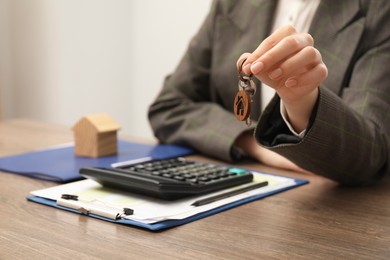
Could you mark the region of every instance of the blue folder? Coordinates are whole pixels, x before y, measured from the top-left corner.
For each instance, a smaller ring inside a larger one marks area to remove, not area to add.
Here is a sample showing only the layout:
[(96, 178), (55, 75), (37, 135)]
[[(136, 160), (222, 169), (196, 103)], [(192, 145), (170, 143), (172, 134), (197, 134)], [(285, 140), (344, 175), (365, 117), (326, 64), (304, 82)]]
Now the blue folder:
[(156, 145), (150, 145), (118, 140), (118, 151), (117, 155), (96, 158), (78, 157), (74, 155), (74, 145), (58, 148), (53, 148), (0, 158), (0, 171), (8, 172), (49, 181), (62, 182), (69, 182), (83, 178), (79, 174), (79, 169), (83, 167), (109, 167), (114, 163), (148, 157), (155, 159), (162, 159), (193, 154), (193, 150), (182, 146), (162, 144)]
[[(266, 193), (253, 196), (218, 207), (205, 212), (200, 213), (196, 215), (188, 217), (184, 219), (176, 220), (167, 220), (149, 224), (144, 223), (132, 220), (122, 219), (114, 220), (96, 215), (92, 214), (88, 214), (88, 216), (99, 219), (119, 224), (122, 224), (130, 226), (134, 226), (153, 231), (158, 231), (167, 229), (178, 226), (197, 220), (204, 218), (241, 205), (273, 195), (308, 183), (308, 181), (303, 179), (294, 179), (294, 183), (287, 187), (282, 188)], [(28, 196), (27, 199), (34, 202), (57, 208), (69, 211), (80, 214), (82, 214), (77, 210), (57, 205), (55, 200), (53, 200), (36, 196)]]

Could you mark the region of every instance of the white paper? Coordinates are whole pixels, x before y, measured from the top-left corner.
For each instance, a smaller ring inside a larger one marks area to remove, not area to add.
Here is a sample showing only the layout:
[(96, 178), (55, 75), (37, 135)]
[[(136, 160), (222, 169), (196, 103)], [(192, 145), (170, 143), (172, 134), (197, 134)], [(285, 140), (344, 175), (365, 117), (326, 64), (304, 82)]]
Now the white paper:
[[(240, 200), (295, 185), (294, 179), (262, 173), (254, 172), (254, 181), (250, 184), (246, 184), (201, 196), (186, 198), (172, 201), (162, 200), (156, 198), (148, 197), (113, 189), (107, 188), (92, 180), (83, 180), (31, 192), (32, 195), (56, 201), (61, 198), (61, 194), (69, 194), (76, 195), (84, 202), (107, 207), (107, 208), (120, 210), (124, 208), (130, 208), (134, 210), (134, 214), (122, 217), (144, 223), (154, 223), (170, 219), (182, 219)], [(251, 184), (267, 181), (269, 185), (249, 191), (201, 206), (192, 206), (191, 204), (200, 199), (205, 198), (234, 189), (238, 189)]]

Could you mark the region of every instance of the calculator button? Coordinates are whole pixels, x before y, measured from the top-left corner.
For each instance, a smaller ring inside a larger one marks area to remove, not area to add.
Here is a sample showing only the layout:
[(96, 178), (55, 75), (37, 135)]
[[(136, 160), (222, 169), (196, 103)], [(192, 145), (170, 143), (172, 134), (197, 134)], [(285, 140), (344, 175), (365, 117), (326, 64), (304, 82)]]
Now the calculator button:
[(215, 174), (212, 174), (208, 175), (208, 178), (211, 179), (217, 179), (221, 178), (217, 175)]
[(236, 168), (231, 168), (227, 171), (229, 171), (229, 173), (234, 173), (238, 175), (240, 175), (247, 174), (248, 172), (247, 170)]
[(195, 178), (189, 178), (191, 179), (186, 179), (186, 182), (193, 183), (197, 183), (197, 179)]
[(177, 175), (178, 176), (174, 176), (174, 179), (182, 181), (186, 180), (185, 179), (183, 176)]
[(229, 174), (225, 171), (220, 171), (222, 172), (218, 172), (218, 176), (219, 176), (223, 178), (229, 176)]

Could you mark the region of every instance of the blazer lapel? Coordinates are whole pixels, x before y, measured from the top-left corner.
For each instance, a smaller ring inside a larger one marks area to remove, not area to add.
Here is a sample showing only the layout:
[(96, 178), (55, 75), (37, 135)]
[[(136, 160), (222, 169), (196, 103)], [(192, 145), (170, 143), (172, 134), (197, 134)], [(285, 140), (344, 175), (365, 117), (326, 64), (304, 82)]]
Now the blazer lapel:
[(255, 42), (255, 49), (261, 41), (269, 35), (272, 26), (273, 16), (277, 5), (277, 1), (273, 0), (256, 0), (254, 1), (241, 1), (245, 3), (240, 7), (242, 8), (235, 9), (235, 12), (230, 13), (229, 17), (236, 25), (242, 32), (247, 33), (251, 32), (255, 34), (257, 38), (258, 42)]
[(323, 59), (329, 70), (329, 74), (323, 85), (327, 87), (340, 96), (343, 87), (346, 87), (351, 71), (350, 64), (363, 32), (364, 26), (363, 26), (365, 17), (360, 12), (359, 1), (355, 0), (345, 0), (336, 2), (333, 0), (322, 0), (312, 23), (310, 32), (315, 41), (315, 47), (321, 52)]
[[(273, 14), (276, 6), (277, 1), (271, 0), (258, 0), (256, 1), (240, 1), (236, 4), (237, 6), (231, 10), (223, 10), (228, 15), (221, 15), (216, 18), (216, 41), (217, 46), (214, 46), (217, 53), (216, 59), (219, 61), (234, 56), (234, 58), (238, 58), (243, 52), (252, 52), (270, 32)], [(230, 9), (227, 5), (226, 9)]]
[[(225, 100), (216, 96), (220, 94), (231, 96), (233, 100), (237, 90), (237, 70), (235, 64), (240, 55), (245, 52), (253, 52), (263, 40), (269, 35), (272, 24), (272, 19), (275, 9), (277, 1), (273, 0), (253, 0), (251, 1), (237, 1), (233, 9), (229, 11), (230, 5), (224, 5), (225, 10), (222, 11), (223, 15), (216, 16), (216, 22), (214, 36), (212, 70), (215, 72), (211, 75), (217, 75), (217, 77), (210, 79), (218, 90), (213, 94), (215, 99)], [(261, 104), (260, 91), (258, 91), (253, 98), (252, 114), (253, 118), (257, 118), (260, 113)], [(233, 110), (232, 102), (224, 105)], [(261, 84), (255, 79), (257, 87)]]

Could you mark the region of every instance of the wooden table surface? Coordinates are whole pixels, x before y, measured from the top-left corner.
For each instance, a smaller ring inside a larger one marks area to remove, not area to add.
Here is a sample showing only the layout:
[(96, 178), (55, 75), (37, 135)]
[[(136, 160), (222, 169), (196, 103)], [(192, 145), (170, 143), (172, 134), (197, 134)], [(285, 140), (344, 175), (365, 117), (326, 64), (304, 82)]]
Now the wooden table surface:
[[(241, 166), (283, 175), (308, 179), (310, 183), (306, 185), (228, 210), (212, 216), (160, 232), (153, 232), (123, 225), (115, 224), (30, 202), (25, 199), (31, 191), (53, 186), (58, 184), (2, 172), (0, 174), (0, 259), (390, 259), (390, 182), (388, 178), (373, 186), (358, 188), (342, 187), (331, 181), (318, 176), (302, 175), (295, 173), (266, 167), (252, 162)], [(0, 156), (3, 156), (27, 152), (71, 141), (73, 136), (69, 128), (35, 121), (19, 119), (0, 122)], [(194, 158), (203, 159), (199, 155)]]

